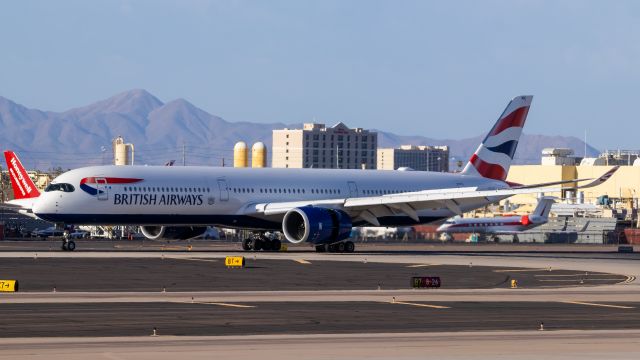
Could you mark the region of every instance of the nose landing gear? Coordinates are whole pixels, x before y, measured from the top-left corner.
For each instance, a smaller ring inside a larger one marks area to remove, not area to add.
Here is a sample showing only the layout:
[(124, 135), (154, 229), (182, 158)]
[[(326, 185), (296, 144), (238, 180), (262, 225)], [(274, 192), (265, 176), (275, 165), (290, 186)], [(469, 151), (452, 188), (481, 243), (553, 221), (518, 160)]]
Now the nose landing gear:
[(64, 251), (74, 251), (76, 247), (75, 241), (64, 238), (66, 239), (63, 239), (61, 249)]

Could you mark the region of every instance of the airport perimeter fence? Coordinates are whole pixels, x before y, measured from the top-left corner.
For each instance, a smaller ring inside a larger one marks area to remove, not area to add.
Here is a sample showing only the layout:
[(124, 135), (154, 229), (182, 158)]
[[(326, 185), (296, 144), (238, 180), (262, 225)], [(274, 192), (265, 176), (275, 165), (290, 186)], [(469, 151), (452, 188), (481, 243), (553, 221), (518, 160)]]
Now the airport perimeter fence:
[(515, 234), (485, 235), (487, 234), (458, 234), (454, 237), (443, 239), (440, 234), (408, 233), (401, 236), (370, 237), (364, 236), (358, 236), (353, 238), (354, 241), (366, 243), (478, 243), (524, 243), (547, 244), (596, 244), (613, 245), (628, 244), (629, 242), (623, 230), (601, 230), (603, 231), (580, 232), (526, 232)]

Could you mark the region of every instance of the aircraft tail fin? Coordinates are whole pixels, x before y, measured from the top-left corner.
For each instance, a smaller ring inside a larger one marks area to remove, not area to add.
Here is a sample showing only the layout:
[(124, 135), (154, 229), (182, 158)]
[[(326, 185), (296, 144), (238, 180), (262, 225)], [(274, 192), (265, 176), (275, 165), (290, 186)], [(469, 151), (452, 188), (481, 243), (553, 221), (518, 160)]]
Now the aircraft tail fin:
[(533, 96), (528, 95), (515, 97), (509, 103), (493, 127), (471, 157), (462, 172), (462, 174), (477, 176), (505, 181), (512, 161), (526, 120)]
[(552, 197), (544, 197), (539, 200), (539, 201), (536, 207), (531, 215), (538, 216), (542, 218), (548, 218), (551, 209), (554, 202), (554, 198)]
[(40, 196), (40, 193), (35, 185), (29, 176), (15, 153), (12, 151), (7, 150), (4, 153), (11, 182), (14, 194), (14, 198), (18, 200), (22, 199), (35, 198)]

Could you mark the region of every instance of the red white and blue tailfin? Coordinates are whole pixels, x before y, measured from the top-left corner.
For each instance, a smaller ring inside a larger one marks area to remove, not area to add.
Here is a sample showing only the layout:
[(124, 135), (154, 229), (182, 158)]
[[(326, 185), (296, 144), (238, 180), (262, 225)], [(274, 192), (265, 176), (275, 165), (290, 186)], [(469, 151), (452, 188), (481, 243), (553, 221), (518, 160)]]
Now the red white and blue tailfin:
[(5, 151), (4, 153), (14, 195), (14, 199), (18, 200), (25, 199), (36, 198), (40, 196), (40, 193), (22, 165), (16, 154), (12, 151)]
[(504, 181), (506, 178), (520, 138), (532, 100), (533, 96), (519, 96), (512, 99), (489, 133), (469, 160), (462, 172), (465, 175), (479, 176)]

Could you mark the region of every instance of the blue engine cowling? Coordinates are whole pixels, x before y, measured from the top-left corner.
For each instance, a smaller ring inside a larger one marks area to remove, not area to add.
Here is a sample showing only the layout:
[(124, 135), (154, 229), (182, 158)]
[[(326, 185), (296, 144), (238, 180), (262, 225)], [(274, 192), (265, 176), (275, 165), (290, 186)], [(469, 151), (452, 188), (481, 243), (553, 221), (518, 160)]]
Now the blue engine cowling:
[(314, 244), (331, 244), (345, 239), (349, 237), (352, 229), (352, 222), (350, 216), (345, 211), (309, 206), (294, 208), (286, 213), (283, 220), (283, 232), (288, 241), (293, 243), (310, 242)]

